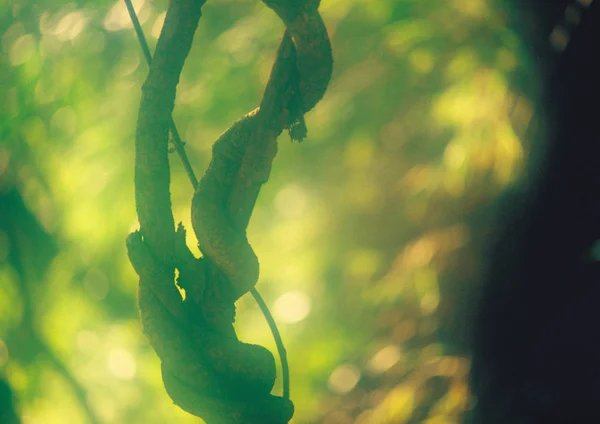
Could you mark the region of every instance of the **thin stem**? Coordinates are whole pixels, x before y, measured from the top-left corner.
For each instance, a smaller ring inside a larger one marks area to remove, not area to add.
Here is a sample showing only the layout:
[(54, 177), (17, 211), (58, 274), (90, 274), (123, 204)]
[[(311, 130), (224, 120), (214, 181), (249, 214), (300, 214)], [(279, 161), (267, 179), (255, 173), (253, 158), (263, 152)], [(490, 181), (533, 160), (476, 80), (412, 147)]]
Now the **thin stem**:
[(142, 29), (138, 18), (134, 8), (130, 0), (124, 0), (131, 20), (133, 25), (141, 47), (144, 55), (148, 64), (150, 65), (152, 61), (152, 56), (146, 39)]
[(268, 307), (258, 291), (254, 287), (250, 291), (255, 300), (262, 312), (270, 328), (277, 347), (281, 362), (283, 379), (283, 397), (290, 400), (289, 365), (288, 367), (287, 354), (282, 339), (275, 321)]
[(170, 127), (172, 139), (179, 157), (183, 165), (187, 175), (195, 191), (197, 190), (198, 185), (198, 181), (192, 167), (188, 157), (185, 151), (184, 144), (180, 137), (178, 130), (172, 117), (171, 118)]
[[(266, 320), (272, 333), (280, 358), (282, 370), (283, 388), (283, 397), (290, 400), (290, 387), (289, 368), (287, 358), (287, 354), (276, 323), (267, 305), (256, 288), (252, 288), (250, 291)], [(173, 142), (177, 152), (182, 162), (189, 179), (196, 191), (198, 182), (188, 157), (185, 151), (184, 144), (181, 139), (175, 123), (171, 116), (170, 127)], [(152, 59), (148, 44), (136, 13), (130, 0), (124, 0), (136, 33), (139, 42), (148, 65), (151, 65)]]

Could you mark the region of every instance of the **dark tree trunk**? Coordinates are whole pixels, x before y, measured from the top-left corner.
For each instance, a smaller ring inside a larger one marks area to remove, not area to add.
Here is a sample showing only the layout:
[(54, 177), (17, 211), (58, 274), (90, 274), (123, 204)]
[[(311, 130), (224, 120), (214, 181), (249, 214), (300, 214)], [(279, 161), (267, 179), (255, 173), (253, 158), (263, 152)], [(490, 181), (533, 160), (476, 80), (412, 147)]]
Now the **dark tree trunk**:
[(554, 422), (583, 423), (600, 422), (600, 344), (598, 328), (600, 321), (600, 260), (591, 253), (600, 238), (600, 62), (598, 58), (600, 35), (600, 2), (594, 2), (584, 12), (580, 23), (572, 32), (569, 44), (561, 54), (553, 57), (548, 48), (548, 36), (554, 26), (561, 21), (567, 5), (578, 3), (565, 1), (528, 1), (529, 16), (535, 18), (530, 42), (542, 65), (545, 91), (544, 104), (552, 124), (547, 135), (550, 143), (543, 169), (539, 172), (536, 187), (521, 200), (518, 215), (510, 217), (494, 250), (479, 304), (473, 351), (472, 390), (477, 399), (470, 418), (472, 423), (545, 423)]

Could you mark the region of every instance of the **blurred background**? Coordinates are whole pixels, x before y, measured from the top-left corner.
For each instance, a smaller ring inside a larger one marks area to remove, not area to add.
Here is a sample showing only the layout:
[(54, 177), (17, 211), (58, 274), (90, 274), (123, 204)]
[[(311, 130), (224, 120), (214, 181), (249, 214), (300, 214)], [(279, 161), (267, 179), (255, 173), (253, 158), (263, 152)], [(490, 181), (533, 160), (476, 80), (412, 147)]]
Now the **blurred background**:
[[(261, 263), (260, 290), (278, 322), (288, 352), (296, 423), (356, 424), (375, 423), (458, 423), (470, 406), (468, 350), (475, 297), (498, 216), (511, 209), (510, 193), (532, 183), (543, 148), (545, 122), (539, 102), (544, 63), (526, 40), (529, 32), (557, 55), (568, 43), (568, 34), (534, 26), (513, 3), (488, 0), (322, 0), (321, 12), (331, 35), (335, 61), (333, 79), (324, 99), (306, 117), (310, 136), (299, 146), (283, 133), (270, 180), (261, 193), (248, 232)], [(124, 239), (137, 226), (133, 194), (133, 143), (140, 88), (148, 72), (123, 1), (40, 1), (0, 3), (0, 377), (10, 385), (22, 423), (197, 423), (201, 421), (174, 406), (163, 389), (157, 357), (142, 334), (136, 303), (137, 278), (127, 259)], [(174, 116), (198, 175), (209, 164), (211, 144), (230, 124), (258, 105), (284, 27), (274, 14), (257, 0), (213, 0), (204, 5), (200, 26), (179, 86)], [(264, 318), (249, 296), (239, 301), (236, 327), (242, 339), (276, 349)], [(192, 189), (175, 154), (172, 158), (172, 197), (175, 217), (189, 227)], [(155, 44), (165, 16), (166, 0), (141, 0), (133, 1), (151, 46)]]

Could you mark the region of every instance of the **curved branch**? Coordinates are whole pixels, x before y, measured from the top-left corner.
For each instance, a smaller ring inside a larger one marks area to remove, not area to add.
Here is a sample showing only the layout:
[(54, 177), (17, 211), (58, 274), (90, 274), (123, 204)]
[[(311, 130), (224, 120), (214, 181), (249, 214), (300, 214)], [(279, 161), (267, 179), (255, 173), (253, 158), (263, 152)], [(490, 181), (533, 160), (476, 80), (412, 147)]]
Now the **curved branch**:
[[(284, 366), (284, 398), (270, 395), (275, 379), (274, 356), (263, 347), (239, 342), (233, 328), (234, 301), (251, 289), (263, 310), (265, 306), (253, 288), (258, 279), (258, 261), (246, 237), (246, 227), (261, 187), (268, 179), (277, 147), (276, 138), (287, 127), (294, 139), (301, 139), (305, 134), (303, 116), (322, 96), (330, 78), (332, 65), (331, 50), (325, 28), (317, 12), (318, 0), (264, 0), (286, 23), (287, 28), (260, 107), (248, 114), (226, 131), (213, 146), (212, 160), (196, 191), (192, 204), (192, 221), (204, 258), (197, 262), (188, 251), (182, 257), (177, 235), (185, 237), (183, 230), (174, 233), (169, 188), (168, 134), (177, 83), (197, 25), (203, 0), (171, 0), (148, 79), (144, 85), (136, 138), (136, 202), (142, 232), (132, 234), (128, 240), (130, 258), (140, 277), (140, 307), (145, 330), (162, 361), (164, 383), (171, 398), (187, 411), (219, 423), (219, 414), (227, 422), (287, 422), (293, 414), (293, 405), (290, 400), (285, 351), (275, 329), (274, 333)], [(174, 291), (172, 274), (176, 265), (183, 274), (190, 295), (183, 304)], [(272, 327), (272, 318), (265, 313)], [(160, 266), (152, 267), (155, 260)], [(180, 267), (182, 261), (189, 266)]]
[(137, 211), (141, 229), (149, 246), (163, 263), (173, 263), (174, 247), (174, 220), (171, 208), (170, 189), (170, 172), (168, 158), (168, 137), (177, 86), (184, 62), (189, 52), (205, 0), (195, 0), (183, 1), (171, 0), (147, 79), (143, 86), (136, 131), (135, 194)]
[(276, 140), (284, 129), (291, 129), (296, 122), (303, 122), (303, 114), (311, 110), (324, 94), (331, 76), (333, 63), (331, 47), (326, 29), (314, 3), (309, 1), (304, 8), (293, 12), (293, 6), (277, 4), (277, 0), (265, 0), (264, 3), (275, 11), (286, 24), (287, 28), (279, 47), (276, 61), (273, 67), (257, 113), (258, 121), (254, 135), (248, 143), (229, 200), (229, 213), (236, 228), (246, 229), (261, 187), (268, 180), (272, 161), (277, 151)]
[(247, 240), (245, 232), (261, 187), (269, 178), (272, 162), (277, 151), (277, 137), (286, 128), (291, 130), (297, 125), (302, 124), (303, 114), (321, 98), (329, 82), (332, 68), (331, 46), (325, 28), (316, 8), (319, 2), (314, 0), (296, 1), (266, 0), (265, 4), (275, 10), (288, 27), (281, 43), (260, 107), (237, 122), (218, 139), (213, 148), (213, 156), (209, 167), (200, 182), (192, 203), (192, 221), (202, 252), (226, 274), (230, 284), (232, 300), (235, 300), (252, 289), (258, 280), (259, 268), (257, 259)]

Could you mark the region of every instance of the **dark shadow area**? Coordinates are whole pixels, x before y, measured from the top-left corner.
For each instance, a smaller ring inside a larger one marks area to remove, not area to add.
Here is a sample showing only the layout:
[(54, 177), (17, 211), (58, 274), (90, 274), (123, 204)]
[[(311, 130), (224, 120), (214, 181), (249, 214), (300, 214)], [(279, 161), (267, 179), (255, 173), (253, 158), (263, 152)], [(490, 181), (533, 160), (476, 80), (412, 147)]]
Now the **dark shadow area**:
[(7, 424), (19, 424), (20, 421), (15, 410), (13, 399), (13, 394), (11, 388), (5, 380), (0, 378), (0, 423)]
[[(472, 373), (472, 390), (477, 399), (471, 418), (471, 423), (545, 423), (554, 422), (583, 423), (600, 422), (600, 346), (597, 329), (600, 318), (600, 261), (593, 251), (600, 238), (600, 151), (598, 145), (598, 99), (600, 95), (600, 69), (597, 44), (600, 39), (600, 4), (593, 2), (587, 10), (574, 2), (553, 2), (529, 1), (521, 6), (527, 9), (525, 16), (535, 19), (534, 31), (529, 34), (543, 72), (545, 90), (544, 101), (551, 125), (547, 136), (551, 144), (542, 168), (530, 170), (531, 175), (539, 176), (532, 191), (518, 198), (517, 213), (507, 219), (491, 256), (477, 314)], [(571, 33), (569, 42), (562, 54), (553, 53), (544, 34), (550, 34), (569, 4), (582, 9), (581, 22)]]

